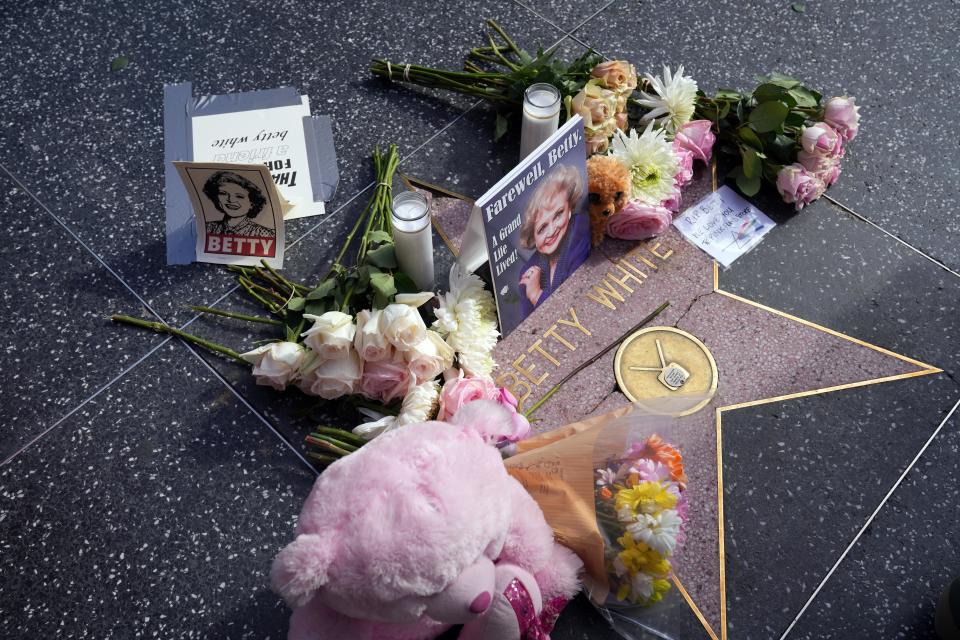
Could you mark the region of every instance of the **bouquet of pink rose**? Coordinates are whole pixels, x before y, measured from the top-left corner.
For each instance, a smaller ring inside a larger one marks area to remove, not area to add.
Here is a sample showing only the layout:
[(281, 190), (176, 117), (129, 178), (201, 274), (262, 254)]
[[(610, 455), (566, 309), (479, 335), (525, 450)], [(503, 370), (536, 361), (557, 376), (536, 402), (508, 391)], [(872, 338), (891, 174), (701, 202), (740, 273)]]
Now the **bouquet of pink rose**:
[[(264, 262), (262, 267), (231, 267), (245, 293), (274, 317), (262, 317), (207, 307), (190, 307), (195, 311), (283, 328), (284, 337), (242, 353), (162, 323), (120, 315), (111, 316), (114, 321), (173, 335), (251, 366), (257, 384), (281, 390), (294, 386), (307, 395), (325, 400), (349, 398), (369, 416), (373, 412), (379, 419), (350, 430), (319, 426), (306, 440), (319, 450), (309, 454), (324, 465), (353, 451), (371, 438), (406, 423), (422, 422), (476, 397), (474, 390), (516, 411), (516, 401), (506, 392), (495, 388), (489, 378), (494, 365), (491, 353), (498, 336), (495, 303), (478, 276), (462, 273), (455, 267), (451, 273), (449, 291), (441, 296), (417, 290), (411, 279), (397, 268), (390, 224), (392, 177), (399, 161), (395, 145), (384, 154), (376, 149), (373, 158), (377, 181), (371, 201), (357, 219), (326, 276), (315, 287), (294, 282)], [(343, 261), (360, 229), (359, 245), (353, 265)], [(520, 415), (512, 439), (522, 437), (530, 427)], [(446, 404), (440, 394), (441, 376), (452, 381), (444, 385)], [(422, 308), (436, 298), (436, 308)]]
[(729, 175), (743, 194), (751, 197), (758, 192), (763, 181), (773, 184), (785, 202), (794, 204), (797, 211), (816, 199), (840, 176), (840, 161), (846, 153), (845, 145), (856, 137), (859, 127), (859, 111), (852, 97), (832, 97), (824, 102), (820, 93), (805, 86), (798, 80), (774, 73), (748, 94), (722, 89), (712, 98), (700, 97), (697, 107), (697, 114), (712, 121), (721, 143), (721, 150), (735, 165)]

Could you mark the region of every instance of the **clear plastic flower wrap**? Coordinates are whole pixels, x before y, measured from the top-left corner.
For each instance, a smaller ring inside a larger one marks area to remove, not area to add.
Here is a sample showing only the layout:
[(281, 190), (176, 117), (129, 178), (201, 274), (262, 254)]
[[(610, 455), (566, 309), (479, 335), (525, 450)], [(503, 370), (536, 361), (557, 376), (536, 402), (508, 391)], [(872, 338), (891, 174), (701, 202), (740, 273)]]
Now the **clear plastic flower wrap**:
[[(705, 600), (708, 617), (720, 597), (718, 542), (716, 442), (710, 407), (687, 417), (673, 400), (666, 399), (629, 406), (518, 442), (518, 453), (505, 461), (510, 473), (523, 484), (540, 505), (558, 540), (579, 554), (586, 567), (583, 578), (585, 594), (623, 638), (709, 638), (708, 623), (695, 600)], [(682, 407), (691, 407), (691, 396), (683, 396)]]

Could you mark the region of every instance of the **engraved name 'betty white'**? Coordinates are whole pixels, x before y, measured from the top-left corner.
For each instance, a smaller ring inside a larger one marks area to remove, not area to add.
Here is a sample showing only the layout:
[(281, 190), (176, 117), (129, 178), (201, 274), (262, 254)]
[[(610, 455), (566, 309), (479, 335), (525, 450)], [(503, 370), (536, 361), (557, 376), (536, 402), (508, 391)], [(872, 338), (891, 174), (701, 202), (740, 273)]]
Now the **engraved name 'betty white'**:
[[(528, 356), (535, 353), (541, 356), (555, 367), (561, 367), (561, 360), (555, 356), (563, 356), (562, 348), (558, 354), (555, 345), (553, 352), (546, 347), (555, 343), (570, 352), (578, 350), (571, 340), (576, 338), (577, 333), (569, 329), (574, 329), (587, 336), (591, 336), (592, 332), (579, 321), (575, 308), (570, 307), (568, 311), (569, 318), (560, 318), (552, 325), (530, 346), (510, 363), (514, 371), (506, 371), (497, 377), (497, 386), (509, 389), (518, 400), (518, 408), (522, 408), (524, 399), (530, 396), (534, 386), (538, 386), (550, 376), (549, 372), (535, 373), (536, 363), (524, 363)], [(561, 326), (570, 328), (561, 331)]]

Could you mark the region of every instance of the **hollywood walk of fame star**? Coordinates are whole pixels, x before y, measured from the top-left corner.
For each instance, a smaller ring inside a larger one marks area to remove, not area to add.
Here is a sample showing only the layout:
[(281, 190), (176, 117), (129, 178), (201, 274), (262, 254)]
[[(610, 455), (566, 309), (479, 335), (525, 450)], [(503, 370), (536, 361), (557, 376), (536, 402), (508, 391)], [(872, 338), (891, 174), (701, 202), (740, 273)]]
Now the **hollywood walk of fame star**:
[[(716, 390), (707, 396), (699, 386), (708, 376), (703, 366), (668, 359), (662, 354), (664, 335), (631, 364), (641, 369), (653, 369), (647, 389), (658, 387), (663, 395), (687, 393), (702, 400), (690, 415), (677, 419), (680, 431), (665, 436), (683, 452), (691, 507), (683, 553), (674, 567), (677, 589), (712, 639), (727, 639), (722, 460), (722, 418), (725, 411), (935, 373), (940, 369), (724, 291), (720, 285), (718, 264), (671, 229), (657, 239), (638, 244), (607, 240), (586, 263), (493, 351), (498, 365), (498, 384), (511, 388), (523, 407), (531, 407), (556, 383), (582, 362), (624, 336), (624, 332), (664, 301), (671, 303), (648, 330), (652, 334), (676, 329), (703, 345), (716, 365)], [(612, 351), (576, 375), (535, 412), (534, 430), (538, 433), (628, 406), (631, 401), (618, 386)], [(434, 216), (446, 229), (445, 238), (459, 238), (459, 230), (443, 223), (442, 200)], [(449, 203), (462, 216), (464, 207)]]

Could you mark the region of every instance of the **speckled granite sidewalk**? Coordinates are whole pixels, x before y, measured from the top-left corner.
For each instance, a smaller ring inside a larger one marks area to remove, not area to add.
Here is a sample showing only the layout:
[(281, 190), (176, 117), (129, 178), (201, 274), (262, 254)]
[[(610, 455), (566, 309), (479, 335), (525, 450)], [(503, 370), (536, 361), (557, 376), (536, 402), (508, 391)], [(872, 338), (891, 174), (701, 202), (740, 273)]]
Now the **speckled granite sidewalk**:
[[(476, 197), (513, 165), (517, 139), (494, 145), (492, 110), (459, 97), (386, 85), (368, 76), (367, 63), (375, 55), (454, 67), (486, 17), (495, 17), (528, 48), (559, 42), (562, 56), (574, 56), (590, 46), (648, 69), (681, 62), (705, 89), (750, 84), (754, 75), (776, 70), (803, 78), (829, 94), (847, 91), (858, 98), (864, 122), (836, 187), (797, 217), (767, 199), (757, 204), (781, 223), (759, 247), (719, 276), (722, 289), (943, 369), (943, 373), (730, 411), (722, 416), (728, 638), (931, 638), (935, 596), (960, 568), (960, 412), (950, 415), (960, 396), (960, 225), (954, 211), (960, 193), (959, 120), (952, 105), (960, 77), (954, 3), (808, 2), (800, 14), (787, 2), (485, 1), (339, 2), (27, 2), (7, 3), (0, 17), (0, 207), (8, 224), (3, 246), (3, 386), (0, 419), (0, 638), (284, 638), (288, 611), (265, 587), (270, 558), (286, 541), (316, 472), (303, 457), (299, 398), (254, 387), (243, 369), (174, 340), (112, 326), (105, 318), (115, 312), (151, 316), (238, 347), (264, 336), (243, 325), (194, 318), (185, 303), (244, 308), (227, 273), (211, 265), (164, 265), (162, 85), (190, 79), (199, 93), (291, 86), (311, 96), (314, 111), (332, 116), (342, 181), (327, 216), (289, 223), (287, 270), (305, 278), (323, 272), (337, 239), (362, 207), (372, 178), (366, 157), (375, 144), (399, 143), (406, 174)], [(559, 620), (555, 640), (616, 638), (584, 600), (575, 600)], [(110, 63), (120, 53), (129, 57), (129, 67), (111, 73)], [(694, 620), (683, 638), (709, 636)]]

